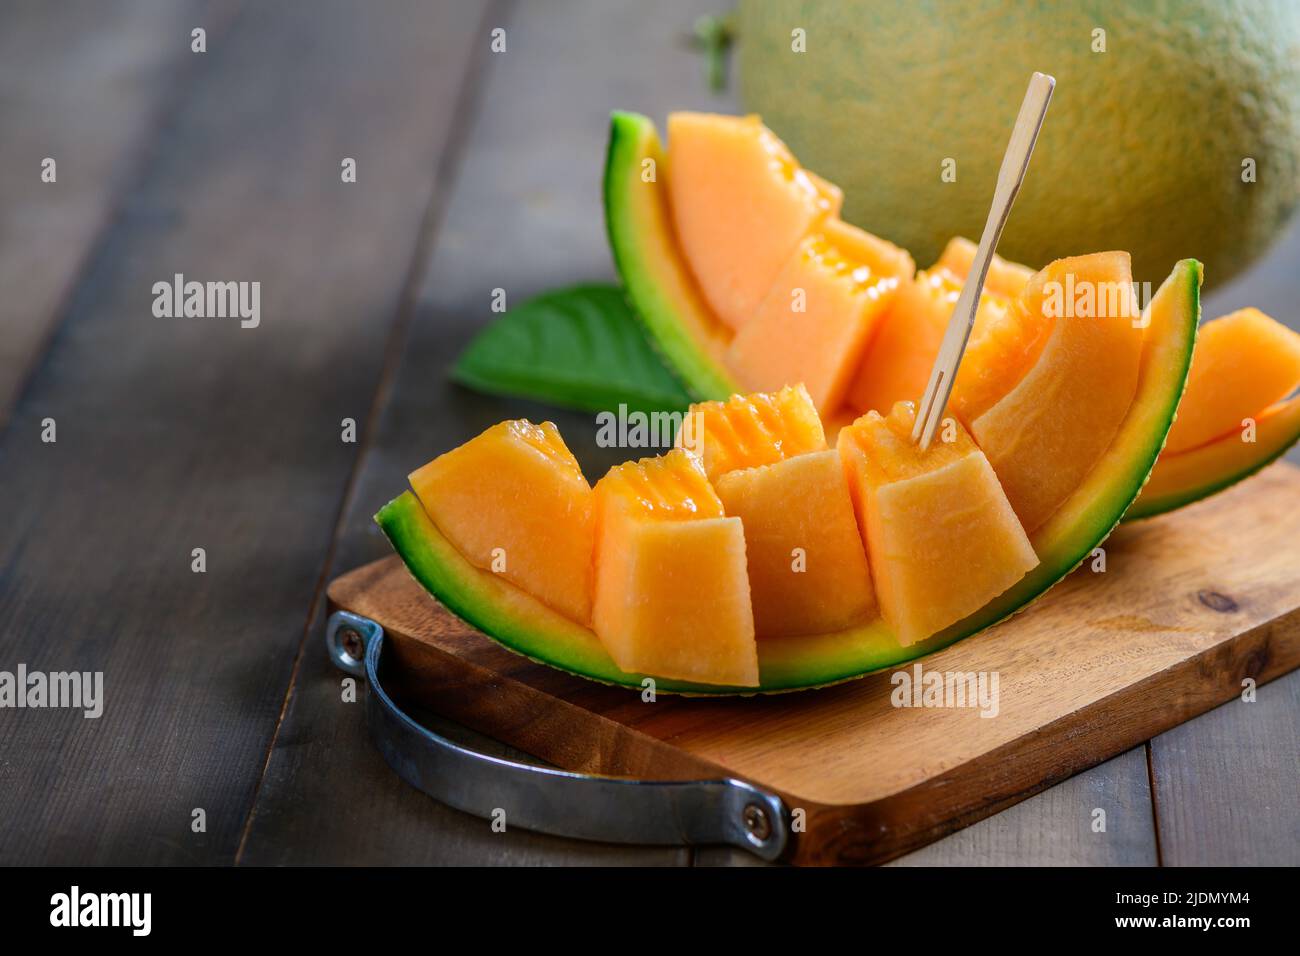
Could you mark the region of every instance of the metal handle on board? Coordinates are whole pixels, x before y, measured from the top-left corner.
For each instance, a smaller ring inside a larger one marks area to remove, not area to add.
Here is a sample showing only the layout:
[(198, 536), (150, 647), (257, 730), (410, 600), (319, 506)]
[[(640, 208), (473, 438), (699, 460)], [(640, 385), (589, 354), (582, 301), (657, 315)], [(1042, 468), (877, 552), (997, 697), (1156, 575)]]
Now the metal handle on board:
[(331, 659), (343, 672), (365, 677), (370, 685), (366, 708), (371, 735), (386, 760), (403, 780), (445, 804), (486, 819), (503, 810), (507, 825), (562, 836), (606, 842), (651, 845), (725, 844), (743, 848), (768, 861), (777, 859), (785, 850), (790, 825), (782, 799), (738, 779), (660, 782), (581, 774), (511, 761), (468, 749), (427, 729), (405, 714), (385, 691), (378, 677), (385, 635), (378, 622), (346, 611), (337, 611), (329, 618), (325, 636)]

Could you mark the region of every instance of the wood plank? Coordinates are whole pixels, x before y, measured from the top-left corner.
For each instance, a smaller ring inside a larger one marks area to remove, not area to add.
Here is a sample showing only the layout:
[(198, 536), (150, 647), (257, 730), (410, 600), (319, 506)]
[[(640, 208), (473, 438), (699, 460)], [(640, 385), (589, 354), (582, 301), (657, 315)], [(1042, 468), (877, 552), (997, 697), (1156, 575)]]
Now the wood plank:
[[(1150, 792), (1147, 783), (1146, 747), (1140, 746), (1075, 776), (1020, 803), (894, 861), (891, 866), (1129, 866), (1156, 865), (1157, 859)], [(696, 866), (764, 865), (749, 853), (723, 848), (703, 848), (694, 855)], [(1093, 831), (1095, 810), (1105, 810), (1105, 832)]]
[[(969, 865), (988, 866), (1149, 866), (1158, 863), (1145, 746), (1138, 746), (1019, 804), (895, 861), (893, 865), (912, 866)], [(1096, 810), (1104, 811), (1104, 832), (1093, 831)]]
[(1162, 863), (1175, 866), (1300, 865), (1300, 672), (1258, 688), (1255, 703), (1237, 699), (1151, 740), (1151, 756)]
[(1300, 597), (1294, 582), (1300, 562), (1300, 514), (1287, 507), (1300, 493), (1300, 470), (1281, 463), (1224, 495), (1166, 517), (1121, 529), (1109, 541), (1106, 574), (1081, 569), (1025, 614), (924, 659), (927, 671), (999, 674), (1000, 696), (996, 719), (983, 719), (974, 707), (895, 708), (889, 671), (812, 693), (761, 698), (686, 699), (663, 695), (649, 707), (634, 692), (582, 680), (508, 652), (433, 602), (393, 557), (334, 580), (329, 590), (331, 603), (381, 622), (389, 636), (396, 688), (479, 730), (570, 769), (663, 779), (722, 774), (741, 777), (781, 794), (789, 806), (805, 808), (808, 824), (793, 851), (797, 862), (879, 862), (910, 850), (1140, 743), (1234, 695), (1243, 676), (1270, 681), (1300, 664)]
[[(477, 114), (408, 337), (403, 341), (390, 395), (345, 514), (333, 567), (337, 573), (389, 552), (370, 516), (403, 484), (412, 465), (504, 418), (521, 415), (560, 422), (591, 475), (623, 457), (595, 444), (592, 418), (520, 401), (475, 395), (448, 383), (444, 371), (472, 335), (491, 319), (491, 289), (505, 287), (510, 304), (561, 283), (612, 277), (602, 218), (600, 189), (610, 108), (626, 106), (661, 115), (674, 108), (735, 109), (731, 101), (706, 91), (699, 59), (683, 41), (698, 13), (715, 11), (701, 0), (664, 10), (660, 5), (586, 0), (564, 4), (521, 4), (496, 18), (507, 30), (507, 53), (487, 58)], [(319, 616), (271, 759), (242, 859), (251, 863), (322, 863), (380, 859), (392, 863), (476, 863), (485, 858), (557, 862), (685, 863), (684, 850), (611, 848), (516, 834), (484, 844), (484, 822), (443, 808), (401, 783), (362, 739), (360, 708), (339, 703), (339, 678), (319, 648)], [(353, 826), (361, 805), (375, 808), (364, 831)]]
[[(194, 25), (205, 24), (214, 43), (220, 39), (234, 9), (231, 2), (131, 0), (107, 5), (89, 0), (57, 3), (10, 3), (0, 10), (0, 89), (4, 90), (5, 136), (0, 144), (0, 157), (7, 174), (0, 178), (0, 209), (4, 210), (4, 226), (0, 233), (0, 385), (0, 424), (4, 420), (62, 313), (60, 308), (97, 237), (104, 229), (125, 184), (136, 177), (157, 126), (204, 61), (189, 51), (189, 31)], [(47, 157), (56, 160), (56, 182), (42, 182), (42, 163)]]
[[(248, 4), (225, 38), (209, 46), (206, 64), (173, 120), (163, 128), (145, 169), (70, 299), (66, 322), (0, 440), (0, 460), (23, 465), (0, 470), (0, 500), (23, 503), (0, 527), (0, 614), (5, 619), (4, 660), (34, 669), (103, 671), (106, 705), (98, 721), (67, 710), (3, 710), (0, 720), (0, 863), (203, 863), (232, 861), (255, 793), (358, 446), (341, 442), (341, 419), (366, 416), (451, 121), (482, 9), (478, 4), (389, 3), (380, 18), (363, 6), (339, 1)], [(238, 319), (154, 318), (152, 284), (176, 273), (192, 279), (261, 282), (261, 325), (241, 329)], [(358, 183), (342, 184), (339, 164), (346, 155), (358, 159)], [(58, 443), (41, 442), (41, 420), (56, 418)], [(206, 574), (190, 570), (195, 547), (206, 548)], [(191, 829), (196, 807), (206, 813), (206, 831)]]

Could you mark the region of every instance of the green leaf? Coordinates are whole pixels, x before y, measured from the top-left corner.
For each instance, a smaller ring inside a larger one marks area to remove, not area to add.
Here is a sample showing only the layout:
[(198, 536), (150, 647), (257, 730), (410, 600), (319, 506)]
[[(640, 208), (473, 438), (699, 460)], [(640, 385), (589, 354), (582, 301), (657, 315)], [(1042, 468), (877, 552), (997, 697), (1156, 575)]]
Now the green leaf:
[(685, 410), (691, 399), (648, 344), (619, 287), (606, 285), (580, 285), (545, 293), (502, 315), (471, 342), (452, 369), (453, 380), (478, 391), (516, 396), (587, 411), (613, 410), (623, 403), (632, 411)]

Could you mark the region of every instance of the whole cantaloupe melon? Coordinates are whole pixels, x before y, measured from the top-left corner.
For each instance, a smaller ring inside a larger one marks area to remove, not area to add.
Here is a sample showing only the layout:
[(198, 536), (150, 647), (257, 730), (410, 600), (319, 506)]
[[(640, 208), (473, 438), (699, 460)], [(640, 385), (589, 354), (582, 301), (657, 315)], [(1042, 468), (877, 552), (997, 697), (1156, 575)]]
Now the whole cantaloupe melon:
[[(952, 234), (980, 235), (1000, 162), (1031, 71), (1049, 72), (1059, 81), (1032, 164), (998, 251), (1035, 266), (1082, 249), (1130, 249), (1135, 279), (1155, 280), (1189, 252), (1204, 260), (1208, 280), (1219, 283), (1251, 262), (1272, 240), (1300, 198), (1300, 4), (1292, 0), (1188, 0), (1131, 4), (1093, 2), (1028, 4), (1017, 0), (900, 3), (893, 0), (739, 0), (741, 92), (746, 108), (760, 114), (805, 165), (843, 187), (844, 217), (911, 250), (917, 262), (934, 261)], [(941, 179), (944, 160), (956, 160), (956, 182)], [(1242, 181), (1246, 160), (1253, 160), (1255, 182)]]

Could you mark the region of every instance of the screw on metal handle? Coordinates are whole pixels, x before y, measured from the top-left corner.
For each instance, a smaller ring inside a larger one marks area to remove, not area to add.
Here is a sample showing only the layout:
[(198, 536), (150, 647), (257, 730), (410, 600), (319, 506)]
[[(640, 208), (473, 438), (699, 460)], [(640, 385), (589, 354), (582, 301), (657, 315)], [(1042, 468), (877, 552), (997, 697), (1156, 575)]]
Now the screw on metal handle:
[(376, 621), (345, 611), (336, 611), (328, 620), (325, 638), (331, 659), (342, 671), (368, 679), (367, 717), (372, 737), (391, 767), (407, 782), (444, 803), (483, 818), (504, 818), (506, 826), (589, 840), (649, 845), (727, 844), (746, 849), (765, 860), (777, 860), (788, 845), (789, 816), (780, 797), (737, 779), (659, 782), (574, 773), (499, 758), (464, 747), (421, 726), (401, 710), (383, 688), (379, 676), (385, 632)]

